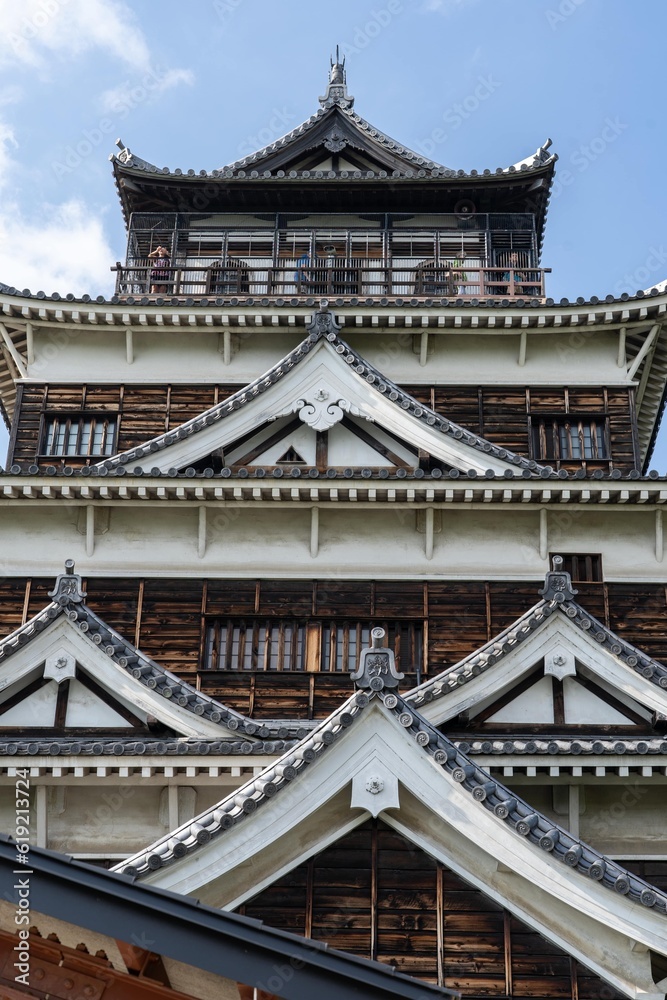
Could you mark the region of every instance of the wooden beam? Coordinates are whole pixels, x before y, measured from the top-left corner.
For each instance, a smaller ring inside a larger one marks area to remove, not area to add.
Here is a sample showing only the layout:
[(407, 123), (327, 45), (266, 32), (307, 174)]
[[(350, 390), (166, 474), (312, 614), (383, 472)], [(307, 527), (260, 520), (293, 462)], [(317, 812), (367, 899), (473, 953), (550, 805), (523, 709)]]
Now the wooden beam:
[(663, 515), (663, 509), (656, 509), (655, 514), (655, 554), (657, 562), (662, 562), (664, 555), (664, 538)]
[(428, 345), (428, 330), (424, 330), (421, 334), (420, 343), (420, 350), (419, 363), (421, 367), (425, 367), (427, 363)]
[(634, 378), (641, 364), (657, 337), (660, 326), (659, 324), (654, 324), (642, 345), (628, 372), (628, 377), (630, 380)]
[(618, 349), (617, 366), (621, 368), (625, 367), (627, 363), (626, 348), (626, 340), (627, 326), (621, 326), (619, 330), (619, 340)]
[(5, 325), (0, 322), (0, 334), (15, 365), (20, 377), (27, 378), (27, 370), (24, 361), (15, 346)]
[(547, 512), (546, 508), (540, 509), (539, 534), (539, 550), (540, 558), (544, 560), (548, 558), (548, 525)]
[(310, 552), (311, 558), (316, 558), (319, 551), (319, 507), (316, 506), (311, 507), (310, 540)]
[(432, 506), (428, 506), (425, 511), (425, 556), (427, 560), (431, 560), (433, 555), (434, 543), (434, 510)]
[(133, 332), (131, 328), (127, 328), (125, 331), (126, 345), (126, 356), (127, 364), (129, 365), (133, 364), (134, 360), (133, 339)]
[(34, 351), (34, 331), (32, 322), (27, 322), (26, 327), (26, 342), (27, 366), (33, 365), (35, 360)]
[(94, 538), (95, 526), (95, 507), (90, 503), (86, 508), (86, 554), (89, 558), (94, 554), (95, 542)]
[(518, 360), (518, 365), (522, 367), (525, 366), (526, 361), (527, 345), (527, 331), (522, 329), (520, 336), (520, 340)]
[(198, 511), (198, 546), (197, 550), (198, 558), (203, 558), (206, 552), (207, 542), (207, 509), (205, 505), (200, 505)]

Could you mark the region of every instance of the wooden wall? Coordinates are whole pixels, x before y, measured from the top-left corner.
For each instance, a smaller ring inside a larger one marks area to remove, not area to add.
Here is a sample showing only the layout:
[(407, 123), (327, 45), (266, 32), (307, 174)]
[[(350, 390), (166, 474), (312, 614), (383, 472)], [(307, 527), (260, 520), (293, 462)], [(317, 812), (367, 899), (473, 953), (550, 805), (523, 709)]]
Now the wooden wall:
[[(526, 388), (508, 389), (465, 387), (439, 387), (406, 385), (405, 389), (426, 405), (499, 446), (505, 447), (525, 456), (531, 454), (530, 417), (569, 413), (578, 415), (607, 416), (612, 462), (595, 462), (595, 468), (617, 468), (627, 472), (638, 467), (632, 429), (634, 417), (631, 389), (562, 389)], [(20, 393), (10, 463), (35, 463), (38, 454), (42, 413), (104, 411), (119, 414), (118, 451), (127, 450), (179, 425), (238, 390), (238, 385), (85, 386), (25, 385)], [(581, 463), (571, 463), (566, 467), (578, 468)]]
[(371, 820), (277, 881), (243, 906), (242, 912), (269, 925), (300, 934), (356, 954), (395, 965), (400, 971), (461, 992), (469, 1000), (486, 997), (592, 1000), (621, 1000), (622, 995), (501, 907), (378, 820)]
[[(325, 716), (353, 690), (347, 673), (207, 670), (204, 666), (204, 642), (207, 624), (221, 617), (271, 620), (286, 618), (305, 621), (368, 622), (398, 620), (422, 623), (425, 650), (422, 677), (431, 676), (470, 653), (512, 623), (538, 600), (536, 582), (473, 581), (469, 582), (311, 581), (250, 580), (108, 579), (93, 578), (85, 582), (88, 604), (108, 623), (162, 665), (243, 712), (261, 718)], [(667, 664), (667, 587), (655, 584), (579, 583), (579, 603), (622, 636), (662, 662)], [(7, 579), (0, 581), (0, 637), (8, 634), (47, 605), (53, 580)], [(404, 690), (418, 679), (413, 671), (403, 683)]]

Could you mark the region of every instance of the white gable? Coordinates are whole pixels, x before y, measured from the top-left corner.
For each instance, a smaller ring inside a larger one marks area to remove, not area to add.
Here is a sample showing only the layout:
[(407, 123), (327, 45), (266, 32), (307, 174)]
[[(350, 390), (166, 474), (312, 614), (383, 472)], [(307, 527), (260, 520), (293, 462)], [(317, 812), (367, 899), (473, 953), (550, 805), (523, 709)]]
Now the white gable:
[(500, 709), (486, 720), (489, 723), (500, 723), (523, 724), (528, 726), (532, 724), (554, 724), (554, 711), (551, 679), (545, 676)]
[[(165, 472), (172, 468), (182, 469), (223, 448), (238, 456), (241, 449), (234, 450), (235, 443), (280, 417), (295, 415), (313, 431), (334, 429), (346, 414), (355, 417), (371, 435), (378, 429), (403, 442), (404, 453), (409, 462), (420, 449), (449, 466), (464, 472), (472, 470), (480, 474), (490, 469), (498, 474), (515, 469), (517, 460), (513, 463), (499, 456), (494, 446), (477, 447), (472, 443), (474, 436), (458, 428), (450, 433), (420, 418), (426, 410), (414, 402), (420, 416), (398, 402), (399, 391), (381, 391), (378, 377), (363, 378), (357, 368), (364, 369), (345, 345), (322, 338), (306, 350), (301, 360), (280, 366), (234, 397), (238, 402), (231, 407), (229, 401), (217, 405), (181, 427), (146, 443), (138, 452), (130, 452), (114, 461), (147, 471), (155, 468)], [(371, 449), (369, 460), (374, 466), (379, 464)]]
[(57, 694), (57, 685), (54, 681), (50, 681), (43, 687), (29, 695), (24, 699), (7, 710), (4, 714), (0, 715), (0, 727), (19, 727), (28, 729), (34, 727), (52, 727), (55, 723), (55, 718)]
[[(418, 702), (420, 692), (428, 687), (442, 693), (431, 701), (420, 705), (420, 711), (430, 722), (439, 725), (465, 712), (471, 717), (478, 714), (523, 681), (537, 666), (545, 670), (545, 682), (559, 669), (553, 665), (564, 661), (565, 682), (577, 676), (588, 679), (649, 721), (653, 711), (667, 716), (667, 690), (651, 682), (594, 639), (588, 631), (583, 631), (564, 614), (558, 611), (548, 617), (521, 642), (514, 643), (512, 649), (500, 657), (497, 662), (476, 674), (464, 672), (465, 682), (449, 684), (449, 675), (457, 675), (465, 664), (464, 660), (408, 694), (406, 700)], [(569, 693), (566, 708), (571, 717), (565, 721), (573, 724), (580, 714), (584, 722), (593, 721), (584, 717), (593, 710), (593, 703), (582, 685), (566, 686)], [(531, 702), (536, 713), (545, 712), (547, 683), (531, 688), (516, 706), (523, 718), (512, 720), (505, 716), (503, 721), (531, 721), (525, 714), (531, 711)], [(607, 718), (599, 718), (599, 724), (622, 721), (625, 725), (631, 720), (616, 713), (607, 706)], [(540, 721), (533, 714), (532, 721)]]
[(78, 680), (74, 679), (70, 685), (65, 722), (66, 727), (95, 727), (100, 729), (125, 727), (132, 730), (132, 724), (87, 688)]
[[(149, 689), (118, 664), (69, 620), (66, 615), (62, 614), (0, 665), (0, 704), (15, 696), (37, 678), (49, 675), (49, 667), (62, 660), (66, 674), (75, 666), (118, 705), (117, 711), (70, 676), (73, 697), (66, 719), (66, 725), (105, 728), (127, 727), (128, 723), (122, 714), (129, 712), (144, 724), (150, 716), (172, 729), (179, 735), (189, 737), (219, 737), (223, 731), (219, 725), (204, 717), (196, 715)], [(57, 681), (49, 680), (48, 684), (33, 694), (26, 693), (25, 702), (20, 701), (0, 717), (0, 725), (54, 726)]]
[[(570, 953), (629, 996), (635, 996), (637, 988), (653, 1000), (660, 998), (651, 978), (649, 949), (667, 954), (667, 918), (664, 913), (642, 907), (570, 867), (552, 853), (540, 849), (497, 816), (433, 760), (380, 701), (374, 700), (367, 710), (289, 784), (254, 808), (239, 822), (208, 841), (201, 833), (213, 817), (204, 814), (149, 849), (156, 858), (169, 852), (171, 845), (201, 837), (200, 846), (147, 874), (146, 882), (177, 892), (194, 894), (203, 902), (226, 908), (236, 907), (371, 816), (379, 814), (387, 824)], [(263, 776), (234, 793), (236, 803), (256, 798)], [(214, 818), (225, 814), (224, 802), (214, 809)], [(378, 807), (376, 795), (388, 796)], [(266, 771), (266, 782), (275, 772)]]

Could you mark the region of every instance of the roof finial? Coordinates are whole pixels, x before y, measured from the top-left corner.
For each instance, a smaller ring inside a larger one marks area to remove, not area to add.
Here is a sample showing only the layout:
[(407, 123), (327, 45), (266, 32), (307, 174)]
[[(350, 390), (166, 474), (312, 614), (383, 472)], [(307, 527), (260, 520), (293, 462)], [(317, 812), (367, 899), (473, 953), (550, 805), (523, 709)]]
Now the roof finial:
[(80, 575), (74, 573), (75, 561), (68, 558), (65, 562), (65, 573), (58, 575), (53, 591), (49, 592), (49, 596), (53, 599), (53, 602), (62, 606), (72, 603), (82, 603), (86, 595), (82, 588), (82, 580)]
[(358, 670), (351, 673), (351, 678), (356, 684), (358, 688), (369, 688), (373, 691), (380, 691), (386, 688), (397, 688), (400, 680), (404, 679), (404, 674), (397, 671), (393, 651), (383, 644), (386, 634), (385, 630), (380, 627), (376, 627), (371, 630), (371, 646), (361, 650)]
[(335, 105), (347, 109), (352, 108), (355, 99), (347, 93), (346, 80), (345, 55), (341, 61), (339, 47), (337, 44), (336, 49), (336, 58), (330, 57), (330, 73), (325, 95), (319, 98), (320, 103), (323, 108), (327, 109)]
[(562, 569), (563, 563), (563, 558), (559, 555), (554, 555), (552, 562), (552, 570), (547, 572), (545, 579), (545, 585), (538, 593), (547, 601), (553, 601), (557, 603), (562, 603), (566, 601), (573, 600), (579, 592), (573, 588), (570, 574)]

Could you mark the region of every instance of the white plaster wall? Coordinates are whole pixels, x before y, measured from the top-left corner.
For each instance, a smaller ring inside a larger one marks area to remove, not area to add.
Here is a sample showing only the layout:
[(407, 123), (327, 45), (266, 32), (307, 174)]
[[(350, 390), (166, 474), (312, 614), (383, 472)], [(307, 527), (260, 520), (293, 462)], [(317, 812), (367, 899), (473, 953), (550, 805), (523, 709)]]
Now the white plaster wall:
[[(136, 851), (167, 832), (168, 811), (160, 808), (161, 789), (157, 785), (121, 784), (105, 783), (103, 787), (75, 784), (68, 785), (60, 809), (56, 808), (51, 789), (48, 816), (48, 848), (68, 853), (112, 853)], [(160, 822), (162, 814), (166, 822)]]
[[(400, 383), (490, 384), (626, 384), (625, 369), (617, 367), (618, 335), (612, 331), (569, 330), (528, 333), (525, 366), (518, 366), (520, 331), (475, 334), (464, 330), (441, 332), (429, 330), (429, 350), (426, 367), (419, 364), (420, 319), (417, 315), (414, 328), (396, 330), (381, 326), (374, 332), (356, 333), (353, 316), (340, 334), (361, 355), (391, 379)], [(29, 377), (37, 380), (165, 383), (178, 382), (237, 382), (243, 385), (263, 374), (303, 340), (307, 333), (304, 327), (268, 330), (251, 326), (233, 330), (231, 364), (225, 365), (221, 349), (222, 328), (194, 329), (184, 324), (179, 330), (133, 327), (133, 364), (127, 362), (124, 326), (91, 330), (35, 328), (35, 362), (29, 367)]]
[[(141, 506), (119, 505), (112, 508), (108, 532), (95, 536), (95, 553), (86, 556), (84, 536), (76, 529), (78, 507), (32, 505), (0, 506), (0, 565), (5, 574), (49, 576), (61, 572), (65, 558), (75, 558), (79, 572), (92, 575), (165, 575), (176, 571), (186, 576), (284, 576), (329, 578), (412, 577), (464, 579), (540, 579), (548, 567), (546, 558), (540, 556), (540, 513), (537, 506), (442, 508), (442, 530), (435, 533), (432, 559), (425, 557), (425, 535), (417, 531), (415, 508), (327, 504), (319, 508), (319, 552), (311, 557), (311, 505), (305, 500), (292, 506), (210, 506), (207, 511), (206, 552), (198, 557), (198, 503), (185, 501), (181, 507), (151, 502)], [(655, 512), (646, 507), (611, 510), (593, 505), (579, 510), (551, 508), (547, 515), (547, 552), (602, 552), (605, 580), (665, 581), (667, 563), (655, 559)]]
[(580, 836), (602, 852), (619, 856), (664, 855), (667, 859), (667, 784), (657, 778), (648, 783), (631, 774), (623, 784), (585, 786), (585, 806), (580, 817)]

